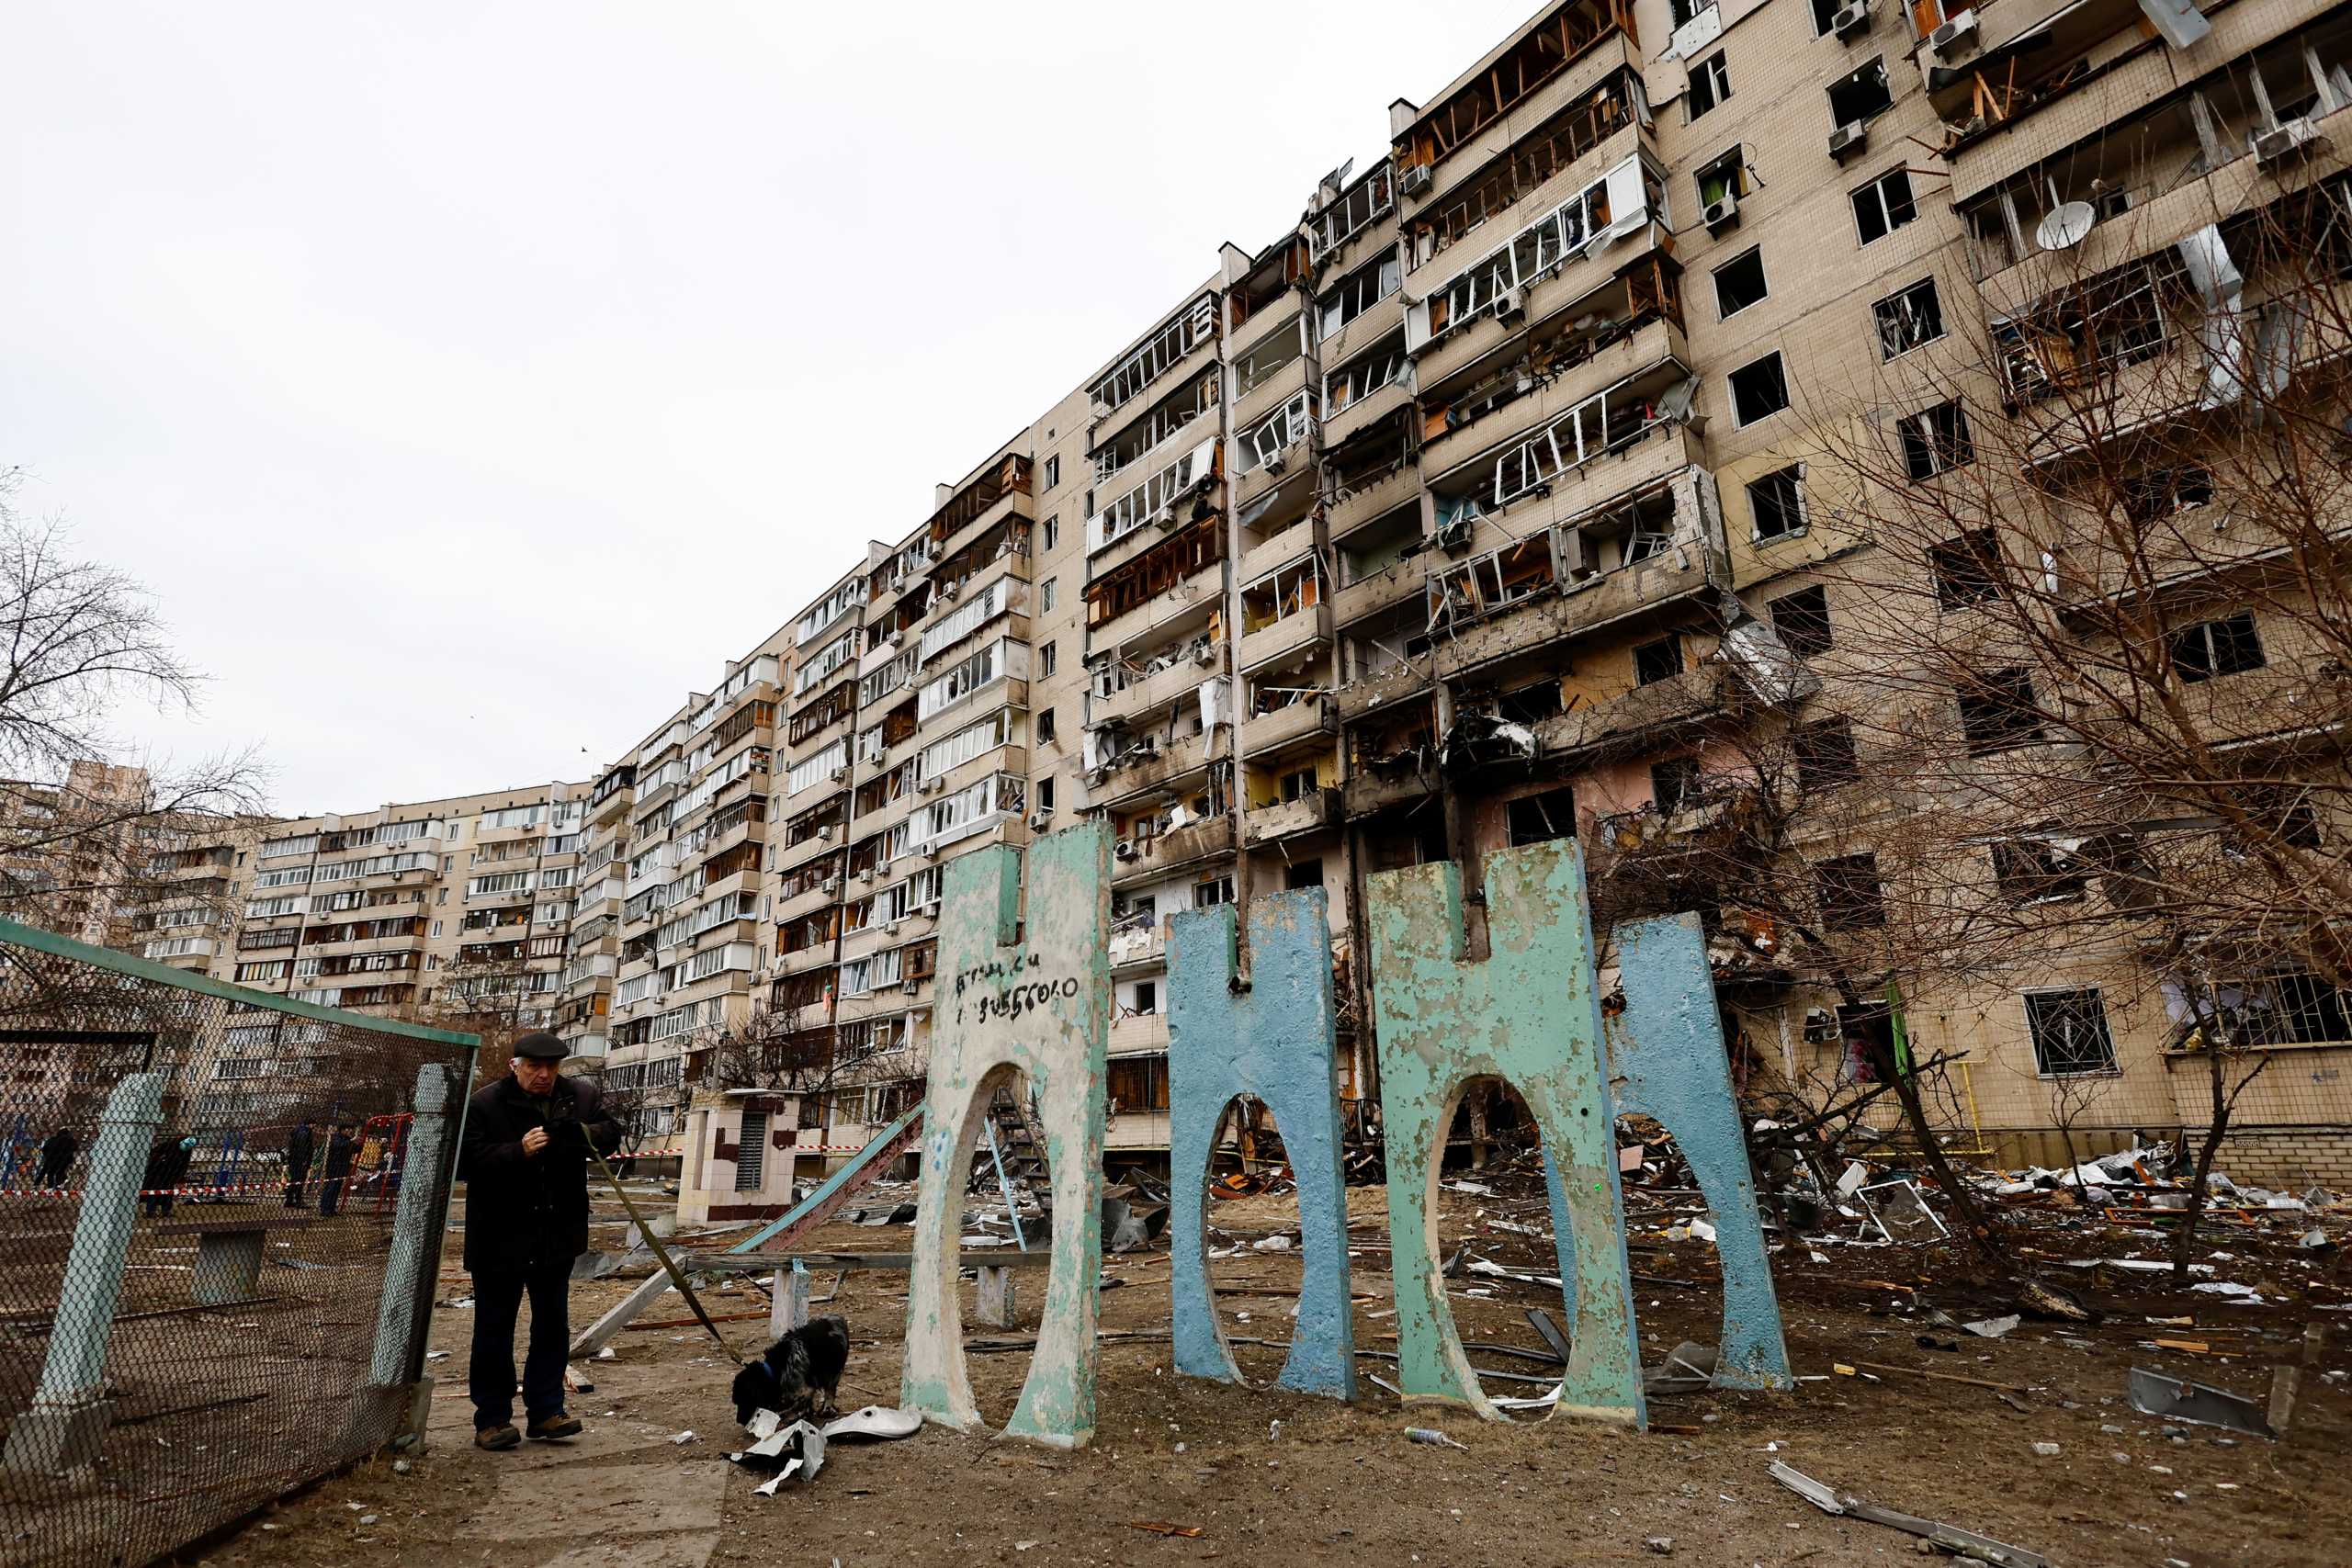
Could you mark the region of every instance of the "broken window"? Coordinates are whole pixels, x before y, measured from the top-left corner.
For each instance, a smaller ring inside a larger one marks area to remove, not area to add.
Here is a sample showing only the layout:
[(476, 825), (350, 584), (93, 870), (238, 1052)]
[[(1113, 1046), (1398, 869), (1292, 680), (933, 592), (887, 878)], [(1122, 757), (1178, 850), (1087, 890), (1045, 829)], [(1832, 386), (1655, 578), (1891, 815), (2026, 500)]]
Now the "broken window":
[(1304, 442), (1313, 423), (1312, 396), (1304, 389), (1284, 403), (1278, 411), (1241, 435), (1242, 470), (1248, 472), (1265, 468), (1277, 472), (1293, 447)]
[(1306, 558), (1280, 570), (1245, 590), (1242, 600), (1243, 630), (1246, 635), (1317, 605), (1324, 600), (1318, 558), (1311, 553)]
[(1960, 692), (1958, 701), (1963, 732), (1971, 754), (1983, 755), (2030, 743), (2042, 737), (2042, 719), (2029, 671), (2020, 667), (1988, 672)]
[(1469, 235), (1634, 120), (1636, 88), (1631, 73), (1622, 69), (1513, 145), (1507, 156), (1498, 157), (1487, 171), (1425, 209), (1411, 220), (1417, 265)]
[(1928, 548), (1928, 563), (1939, 604), (1946, 608), (1957, 608), (1999, 597), (2003, 592), (2003, 564), (1997, 540), (1992, 528), (1979, 528)]
[[(1146, 457), (1173, 434), (1216, 407), (1219, 373), (1213, 365), (1111, 436), (1093, 450), (1092, 469), (1097, 485), (1106, 484), (1131, 464)], [(1294, 331), (1263, 341), (1240, 361), (1238, 372), (1247, 391), (1254, 369), (1261, 371), (1261, 379), (1296, 357), (1300, 334)], [(1054, 541), (1049, 536), (1046, 547), (1052, 549)]]
[(1841, 931), (1877, 928), (1885, 925), (1883, 896), (1874, 855), (1867, 852), (1824, 860), (1814, 864), (1815, 889), (1822, 925), (1831, 931)]
[(1767, 607), (1774, 629), (1788, 650), (1801, 657), (1809, 657), (1828, 651), (1834, 644), (1825, 587), (1814, 585), (1770, 601)]
[(1614, 32), (1632, 30), (1631, 13), (1619, 7), (1589, 1), (1563, 6), (1524, 34), (1486, 69), (1472, 74), (1458, 91), (1422, 113), (1394, 146), (1399, 168), (1432, 164), (1527, 97), (1596, 43)]
[(1142, 392), (1150, 383), (1215, 333), (1217, 310), (1214, 297), (1205, 295), (1161, 327), (1092, 388), (1092, 400), (1105, 414)]
[(1173, 521), (1175, 502), (1215, 473), (1216, 445), (1213, 438), (1201, 444), (1124, 494), (1089, 519), (1089, 553), (1100, 550), (1158, 516), (1164, 515)]
[(1680, 635), (1670, 635), (1635, 647), (1633, 651), (1636, 685), (1645, 685), (1667, 680), (1682, 673), (1685, 669)]
[(1776, 351), (1730, 373), (1729, 383), (1736, 424), (1746, 426), (1790, 406), (1790, 398), (1781, 354)]
[(2201, 466), (2191, 465), (2179, 468), (2141, 471), (2123, 480), (2121, 504), (2127, 520), (2143, 525), (2174, 514), (2210, 503), (2214, 492), (2211, 472)]
[(1713, 276), (1717, 295), (1720, 318), (1727, 319), (1740, 310), (1767, 298), (1768, 287), (1759, 247), (1754, 247), (1713, 270)]
[(1408, 365), (1403, 334), (1396, 333), (1367, 354), (1325, 377), (1323, 415), (1327, 419), (1399, 379)]
[(1850, 193), (1860, 243), (1865, 246), (1916, 220), (1917, 213), (1907, 169), (1898, 168)]
[(1694, 185), (1702, 211), (1708, 211), (1725, 200), (1735, 200), (1749, 193), (1744, 150), (1736, 146), (1695, 171)]
[(2116, 1066), (2115, 1052), (2098, 987), (2030, 992), (2023, 999), (2038, 1073), (2046, 1077), (2112, 1072)]
[(2078, 287), (2069, 288), (2020, 318), (1993, 321), (1995, 344), (2006, 387), (2014, 400), (2033, 400), (2064, 387), (2084, 384), (2103, 371), (2160, 353), (2170, 333), (2172, 303), (2188, 290), (2186, 273), (2177, 247), (2168, 247), (2158, 255), (2130, 264)]
[(1561, 474), (1603, 454), (1634, 443), (1665, 417), (1665, 404), (1658, 395), (1635, 390), (1629, 380), (1589, 399), (1504, 453), (1495, 465), (1492, 497), (1495, 507), (1501, 508), (1522, 496), (1544, 490)]
[(1629, 162), (1519, 231), (1510, 242), (1477, 262), (1428, 300), (1428, 328), (1431, 338), (1464, 326), (1495, 306), (1508, 293), (1528, 285), (1558, 265), (1611, 223), (1611, 186), (1639, 168), (1646, 184), (1649, 176), (1637, 159)]
[(1791, 733), (1792, 758), (1800, 788), (1809, 792), (1819, 791), (1859, 781), (1861, 772), (1849, 720), (1839, 716), (1796, 728)]
[(1914, 482), (1923, 482), (1973, 459), (1974, 452), (1965, 414), (1958, 400), (1948, 400), (1899, 421), (1898, 431), (1907, 473)]
[(1196, 910), (1235, 902), (1234, 883), (1230, 874), (1207, 879), (1193, 885), (1193, 906)]
[(1942, 337), (1945, 330), (1935, 282), (1932, 277), (1924, 279), (1872, 305), (1883, 357), (1888, 360)]
[(2352, 996), (2312, 973), (2288, 972), (2216, 987), (2225, 1000), (2233, 994), (2240, 998), (2234, 1010), (2236, 1042), (2251, 1046), (2302, 1045), (2352, 1042)]
[(1351, 274), (1336, 288), (1317, 299), (1320, 341), (1329, 343), (1348, 324), (1381, 300), (1396, 292), (1402, 278), (1396, 255), (1391, 251)]
[(2242, 672), (2262, 667), (2266, 661), (2252, 613), (2240, 613), (2218, 620), (2194, 625), (2171, 633), (2167, 640), (2171, 665), (2177, 676), (2184, 682), (2199, 682), (2218, 676)]
[(1803, 465), (1792, 465), (1766, 475), (1747, 486), (1751, 517), (1751, 538), (1759, 541), (1776, 539), (1804, 533), (1805, 525), (1802, 491)]
[(1549, 534), (1514, 542), (1468, 561), (1450, 565), (1426, 579), (1430, 628), (1468, 623), (1499, 611), (1552, 587), (1555, 580)]
[(1508, 843), (1514, 847), (1568, 837), (1575, 833), (1576, 820), (1574, 793), (1569, 786), (1564, 786), (1513, 799), (1507, 804)]
[(1727, 51), (1719, 51), (1690, 67), (1687, 104), (1689, 120), (1694, 121), (1733, 96), (1727, 67)]
[(2013, 906), (2080, 898), (2088, 887), (2089, 872), (2047, 840), (2029, 838), (1997, 842), (1991, 847), (1990, 857), (1996, 886), (2003, 899)]
[(1661, 818), (1671, 817), (1694, 801), (1699, 768), (1696, 758), (1680, 757), (1659, 761), (1649, 768), (1653, 806)]
[(1235, 365), (1237, 400), (1249, 394), (1301, 357), (1302, 328), (1295, 324), (1274, 332), (1239, 356)]
[(1811, 7), (1813, 23), (1816, 36), (1826, 36), (1834, 29), (1836, 15), (1842, 8), (1841, 0), (1812, 0)]
[(1868, 120), (1892, 106), (1888, 74), (1883, 57), (1874, 60), (1826, 88), (1832, 127), (1842, 127)]
[(1395, 209), (1393, 172), (1390, 164), (1385, 161), (1366, 176), (1312, 218), (1309, 226), (1309, 243), (1317, 256), (1332, 251), (1375, 219)]

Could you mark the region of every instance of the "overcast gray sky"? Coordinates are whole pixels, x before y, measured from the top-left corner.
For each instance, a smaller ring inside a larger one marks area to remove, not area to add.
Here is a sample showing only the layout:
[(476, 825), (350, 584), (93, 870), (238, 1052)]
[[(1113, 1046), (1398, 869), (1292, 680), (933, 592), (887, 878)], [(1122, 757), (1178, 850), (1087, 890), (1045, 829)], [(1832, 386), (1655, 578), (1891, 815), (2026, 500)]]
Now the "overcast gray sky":
[[(156, 592), (185, 655), (213, 677), (198, 716), (123, 716), (126, 737), (179, 757), (259, 742), (282, 809), (305, 813), (587, 775), (793, 613), (876, 536), (898, 536), (929, 514), (933, 480), (958, 476), (1209, 273), (1221, 241), (1258, 249), (1295, 219), (1322, 171), (1384, 147), (1389, 100), (1426, 97), (1525, 17), (1533, 0), (1289, 5), (1259, 0), (976, 6), (109, 4), (44, 0), (10, 7), (11, 84), (1, 99), (0, 460), (29, 470), (20, 505), (71, 521), (83, 551), (132, 570)], [(1244, 77), (1215, 43), (1237, 39), (1266, 67)]]

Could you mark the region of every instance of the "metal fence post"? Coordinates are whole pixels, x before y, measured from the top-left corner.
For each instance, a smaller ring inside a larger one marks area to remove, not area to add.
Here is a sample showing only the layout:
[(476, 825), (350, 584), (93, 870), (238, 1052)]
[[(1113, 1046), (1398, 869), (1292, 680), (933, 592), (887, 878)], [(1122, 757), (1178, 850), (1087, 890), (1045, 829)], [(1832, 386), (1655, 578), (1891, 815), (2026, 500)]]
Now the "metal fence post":
[(417, 1313), (419, 1271), (434, 1267), (433, 1254), (439, 1241), (438, 1223), (442, 1211), (438, 1199), (443, 1178), (441, 1152), (448, 1102), (447, 1068), (437, 1063), (419, 1067), (413, 1100), (414, 1112), (401, 1168), (401, 1181), (372, 1359), (370, 1382), (380, 1385), (407, 1382), (416, 1374), (410, 1363), (412, 1327)]
[(88, 1161), (83, 1200), (69, 1252), (40, 1381), (32, 1404), (12, 1423), (0, 1466), (17, 1472), (49, 1472), (86, 1464), (96, 1458), (106, 1427), (105, 1368), (107, 1347), (137, 1213), (139, 1194), (154, 1131), (161, 1122), (161, 1102), (167, 1073), (143, 1072), (125, 1076), (108, 1099)]

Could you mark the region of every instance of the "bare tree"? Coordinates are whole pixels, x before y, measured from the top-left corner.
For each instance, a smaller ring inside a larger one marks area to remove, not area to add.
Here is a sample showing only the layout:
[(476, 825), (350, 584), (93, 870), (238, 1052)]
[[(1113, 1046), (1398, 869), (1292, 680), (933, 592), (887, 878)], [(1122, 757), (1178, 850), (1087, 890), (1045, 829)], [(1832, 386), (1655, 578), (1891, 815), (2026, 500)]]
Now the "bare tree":
[(0, 472), (0, 886), (11, 912), (106, 941), (109, 918), (119, 906), (149, 901), (169, 891), (159, 862), (177, 838), (259, 814), (265, 777), (250, 750), (174, 768), (130, 752), (110, 726), (123, 702), (142, 699), (164, 710), (192, 708), (202, 678), (172, 649), (149, 594), (126, 572), (77, 556), (61, 522), (28, 522), (14, 505), (22, 470)]
[(741, 1020), (718, 1029), (702, 1062), (702, 1082), (714, 1088), (768, 1089), (808, 1099), (826, 1098), (880, 1055), (869, 1033), (861, 1043), (843, 1045), (837, 1026), (796, 1030), (789, 1026), (789, 1015), (756, 1002)]

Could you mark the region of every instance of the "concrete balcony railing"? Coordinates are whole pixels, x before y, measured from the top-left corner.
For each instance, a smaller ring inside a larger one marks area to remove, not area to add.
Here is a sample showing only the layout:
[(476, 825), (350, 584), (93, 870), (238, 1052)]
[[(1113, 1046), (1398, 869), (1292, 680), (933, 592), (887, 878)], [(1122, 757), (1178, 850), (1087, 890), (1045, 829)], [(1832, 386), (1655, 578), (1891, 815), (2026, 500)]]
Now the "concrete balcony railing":
[(1702, 666), (1544, 720), (1535, 729), (1546, 758), (1593, 760), (1623, 750), (1636, 750), (1656, 743), (1676, 728), (1721, 714), (1725, 707), (1721, 687), (1724, 675), (1719, 667)]
[(1380, 389), (1326, 417), (1322, 427), (1326, 450), (1336, 448), (1385, 417), (1414, 397), (1415, 378), (1408, 371)]
[(1417, 557), (1391, 564), (1381, 570), (1338, 590), (1332, 600), (1333, 619), (1336, 627), (1345, 627), (1358, 621), (1392, 609), (1409, 601), (1426, 599), (1426, 565), (1423, 558)]
[(1181, 870), (1202, 862), (1231, 854), (1234, 849), (1233, 825), (1229, 817), (1220, 815), (1146, 839), (1120, 841), (1128, 847), (1122, 853), (1115, 845), (1113, 874), (1114, 886), (1126, 886), (1165, 878)]
[(793, 975), (828, 966), (836, 962), (835, 942), (830, 939), (813, 942), (802, 948), (777, 953), (772, 962), (773, 973)]
[(1151, 965), (1165, 961), (1167, 938), (1166, 920), (1154, 919), (1115, 929), (1108, 941), (1109, 961), (1114, 970)]
[(1329, 697), (1308, 696), (1267, 712), (1252, 714), (1244, 718), (1242, 733), (1245, 750), (1254, 757), (1312, 737), (1335, 737), (1339, 728), (1335, 705)]
[(1408, 803), (1433, 798), (1438, 786), (1433, 773), (1426, 776), (1408, 770), (1366, 774), (1349, 780), (1341, 791), (1342, 813), (1347, 819), (1357, 819)]
[(1153, 754), (1125, 762), (1111, 772), (1098, 793), (1104, 804), (1119, 805), (1141, 795), (1167, 789), (1204, 773), (1213, 757), (1223, 757), (1229, 749), (1223, 741), (1216, 741), (1216, 730), (1209, 729), (1175, 739), (1158, 738)]
[(1233, 429), (1248, 432), (1308, 387), (1306, 375), (1311, 362), (1303, 353), (1245, 392), (1235, 403)]
[(1419, 497), (1421, 469), (1415, 463), (1406, 462), (1382, 475), (1354, 486), (1334, 499), (1329, 510), (1327, 531), (1331, 543), (1339, 545), (1361, 527), (1382, 520)]
[[(1430, 194), (1405, 201), (1408, 214), (1442, 202), (1532, 129), (1566, 107), (1583, 102), (1611, 73), (1623, 67), (1641, 68), (1640, 49), (1622, 32), (1612, 30), (1533, 94), (1495, 121), (1446, 151), (1436, 165)], [(1592, 181), (1594, 169), (1610, 167), (1617, 159), (1595, 149), (1572, 162), (1563, 175), (1513, 206), (1512, 216), (1545, 211)], [(1441, 253), (1408, 280), (1408, 292), (1417, 299), (1426, 294), (1422, 275), (1438, 276), (1434, 269), (1455, 251), (1484, 251), (1477, 235)]]
[(1155, 595), (1147, 602), (1088, 630), (1088, 646), (1091, 650), (1115, 649), (1146, 637), (1164, 627), (1205, 626), (1210, 614), (1223, 606), (1225, 564), (1222, 560), (1210, 563), (1166, 593)]
[(1114, 1019), (1109, 1033), (1109, 1054), (1114, 1056), (1164, 1053), (1168, 1047), (1169, 1033), (1166, 1014), (1123, 1014)]
[(1244, 636), (1239, 648), (1239, 669), (1245, 673), (1318, 644), (1329, 644), (1333, 638), (1332, 606), (1327, 602), (1293, 613)]
[(1334, 694), (1341, 724), (1351, 724), (1379, 709), (1429, 692), (1431, 688), (1431, 677), (1424, 662), (1399, 665), (1342, 684)]
[(1579, 404), (1641, 370), (1668, 359), (1688, 363), (1689, 355), (1680, 327), (1663, 318), (1646, 321), (1637, 330), (1597, 350), (1543, 386), (1477, 418), (1454, 425), (1423, 446), (1422, 469), (1437, 482), (1466, 461), (1489, 462), (1499, 451), (1575, 410)]
[(1186, 653), (1166, 666), (1105, 696), (1091, 697), (1088, 711), (1090, 723), (1135, 719), (1137, 715), (1164, 713), (1174, 703), (1193, 697), (1204, 682), (1218, 678), (1227, 668), (1227, 653), (1222, 641), (1211, 641), (1202, 650), (1201, 658)]
[(842, 886), (836, 878), (827, 878), (834, 885), (829, 888), (823, 882), (774, 906), (772, 919), (775, 924), (784, 925), (840, 901), (845, 897)]
[(1326, 828), (1341, 820), (1341, 792), (1334, 787), (1311, 791), (1295, 800), (1249, 807), (1243, 819), (1247, 841), (1253, 846)]
[(1242, 558), (1239, 580), (1245, 585), (1256, 582), (1266, 575), (1307, 555), (1315, 544), (1315, 525), (1311, 515), (1299, 520), (1246, 551)]
[(1476, 623), (1455, 626), (1452, 635), (1437, 639), (1435, 663), (1438, 675), (1448, 680), (1464, 676), (1487, 664), (1575, 637), (1603, 632), (1710, 591), (1712, 585), (1729, 582), (1727, 561), (1722, 552), (1693, 542), (1633, 564), (1578, 581), (1571, 579), (1564, 592), (1547, 592)]
[(1317, 465), (1310, 438), (1295, 443), (1282, 458), (1279, 473), (1270, 465), (1260, 465), (1238, 476), (1230, 484), (1233, 504), (1237, 512), (1253, 511), (1262, 503), (1262, 512), (1278, 516), (1288, 512), (1302, 511), (1311, 503), (1316, 492)]

